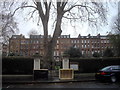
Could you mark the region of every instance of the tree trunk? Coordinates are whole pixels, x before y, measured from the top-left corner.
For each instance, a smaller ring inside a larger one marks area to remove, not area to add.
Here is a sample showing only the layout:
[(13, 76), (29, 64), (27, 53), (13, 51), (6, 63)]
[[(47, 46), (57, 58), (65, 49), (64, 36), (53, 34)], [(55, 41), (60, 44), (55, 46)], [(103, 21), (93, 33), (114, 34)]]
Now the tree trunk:
[[(48, 7), (48, 4), (45, 2), (44, 1), (46, 11), (45, 14), (43, 13), (42, 6), (41, 2), (37, 2), (37, 8), (39, 12), (39, 14), (41, 18), (43, 26), (44, 34), (44, 45), (43, 43), (44, 47), (43, 62), (43, 68), (48, 68), (48, 69), (52, 66), (52, 68), (53, 70), (55, 65), (54, 54), (54, 49), (56, 45), (58, 37), (60, 36), (62, 31), (61, 29), (61, 25), (62, 19), (64, 12), (63, 13), (64, 7), (59, 6), (61, 5), (61, 2), (57, 2), (57, 18), (56, 22), (57, 20), (54, 33), (52, 38), (51, 39), (50, 41), (48, 38), (48, 24), (50, 11), (50, 7), (51, 3), (50, 2)], [(52, 65), (50, 64), (52, 63)]]
[(48, 61), (48, 53), (47, 55), (48, 51), (48, 23), (46, 19), (43, 23), (44, 34), (43, 47), (43, 67), (44, 69), (47, 68), (45, 69), (49, 68), (47, 67), (49, 62)]
[(55, 31), (52, 38), (49, 42), (48, 45), (48, 51), (47, 56), (48, 54), (48, 59), (50, 60), (51, 64), (52, 65), (50, 65), (53, 70), (54, 70), (55, 63), (54, 56), (55, 47), (57, 42), (58, 37), (60, 36), (62, 32), (61, 27), (62, 18), (62, 14), (61, 14), (57, 16), (57, 22), (55, 27)]

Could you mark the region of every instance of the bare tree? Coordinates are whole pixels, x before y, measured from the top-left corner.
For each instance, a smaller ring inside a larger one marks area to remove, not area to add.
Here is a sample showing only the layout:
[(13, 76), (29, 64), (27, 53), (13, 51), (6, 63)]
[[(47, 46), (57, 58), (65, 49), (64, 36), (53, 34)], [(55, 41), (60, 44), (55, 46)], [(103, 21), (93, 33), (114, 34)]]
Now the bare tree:
[[(21, 6), (17, 7), (14, 11), (12, 15), (13, 16), (16, 12), (17, 10), (27, 8), (34, 8), (34, 9), (30, 14), (32, 18), (34, 14), (37, 10), (37, 12), (39, 16), (39, 20), (37, 21), (41, 21), (43, 27), (44, 35), (44, 66), (45, 64), (44, 68), (49, 68), (47, 67), (51, 65), (49, 65), (52, 60), (52, 66), (54, 66), (54, 61), (53, 56), (54, 48), (56, 45), (57, 40), (60, 35), (61, 35), (62, 31), (62, 24), (64, 21), (69, 19), (70, 22), (74, 22), (79, 20), (79, 22), (87, 22), (91, 25), (97, 25), (97, 22), (101, 22), (99, 23), (105, 22), (106, 19), (105, 14), (106, 10), (105, 12), (104, 4), (100, 2), (91, 2), (93, 1), (85, 2), (81, 2), (81, 0), (79, 2), (79, 0), (75, 2), (67, 0), (59, 0), (55, 2), (54, 0), (32, 0), (34, 1), (30, 4), (29, 2), (29, 6), (27, 2), (22, 2)], [(53, 26), (54, 32), (52, 37), (49, 41), (48, 37), (48, 33), (49, 27), (48, 29), (49, 23), (51, 19), (55, 20), (53, 24), (54, 24)]]
[(118, 7), (118, 14), (113, 18), (114, 20), (113, 21), (113, 25), (111, 27), (112, 30), (114, 30), (114, 34), (120, 34), (120, 1), (117, 3)]
[(115, 21), (113, 22), (112, 31), (114, 31), (114, 32), (111, 36), (110, 34), (110, 39), (111, 43), (113, 46), (114, 51), (115, 55), (116, 56), (120, 56), (120, 12), (117, 14), (119, 15), (115, 17)]
[(116, 17), (115, 19), (115, 23), (114, 21), (112, 28), (114, 30), (115, 34), (120, 34), (120, 17)]
[[(1, 10), (0, 13), (1, 18), (0, 19), (1, 19), (0, 26), (1, 30), (0, 31), (0, 42), (1, 44), (6, 43), (7, 45), (9, 41), (9, 37), (10, 38), (12, 34), (14, 34), (18, 31), (17, 22), (16, 22), (14, 17), (11, 17), (11, 15), (12, 15), (10, 11), (7, 10), (5, 6), (6, 2), (0, 2), (1, 7), (0, 5)], [(7, 3), (8, 6), (13, 4), (11, 4), (11, 3)]]

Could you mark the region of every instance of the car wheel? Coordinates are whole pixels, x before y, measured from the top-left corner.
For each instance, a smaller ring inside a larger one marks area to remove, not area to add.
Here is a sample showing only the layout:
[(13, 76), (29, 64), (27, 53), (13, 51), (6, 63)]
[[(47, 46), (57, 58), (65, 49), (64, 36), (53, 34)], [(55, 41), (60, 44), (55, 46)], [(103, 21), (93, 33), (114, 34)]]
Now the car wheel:
[(111, 76), (110, 80), (111, 78), (111, 82), (115, 83), (117, 80), (115, 76)]

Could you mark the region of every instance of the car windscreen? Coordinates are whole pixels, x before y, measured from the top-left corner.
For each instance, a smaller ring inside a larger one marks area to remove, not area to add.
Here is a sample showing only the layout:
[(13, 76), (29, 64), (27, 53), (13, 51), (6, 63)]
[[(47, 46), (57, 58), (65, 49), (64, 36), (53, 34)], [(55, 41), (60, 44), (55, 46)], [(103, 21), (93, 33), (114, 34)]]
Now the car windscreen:
[(111, 67), (109, 65), (108, 67), (102, 68), (101, 71), (107, 71), (111, 70)]
[(106, 67), (102, 69), (101, 70), (101, 71), (105, 71), (116, 70), (120, 70), (120, 66), (109, 66), (107, 67)]

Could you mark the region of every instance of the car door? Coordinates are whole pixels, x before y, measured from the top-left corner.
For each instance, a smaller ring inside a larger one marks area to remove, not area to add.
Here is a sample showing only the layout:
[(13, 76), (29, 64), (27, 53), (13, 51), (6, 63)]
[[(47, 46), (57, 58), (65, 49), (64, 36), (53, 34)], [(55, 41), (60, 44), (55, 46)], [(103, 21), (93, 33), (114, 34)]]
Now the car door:
[(115, 77), (120, 80), (120, 66), (116, 66), (112, 68), (112, 70), (114, 74)]

